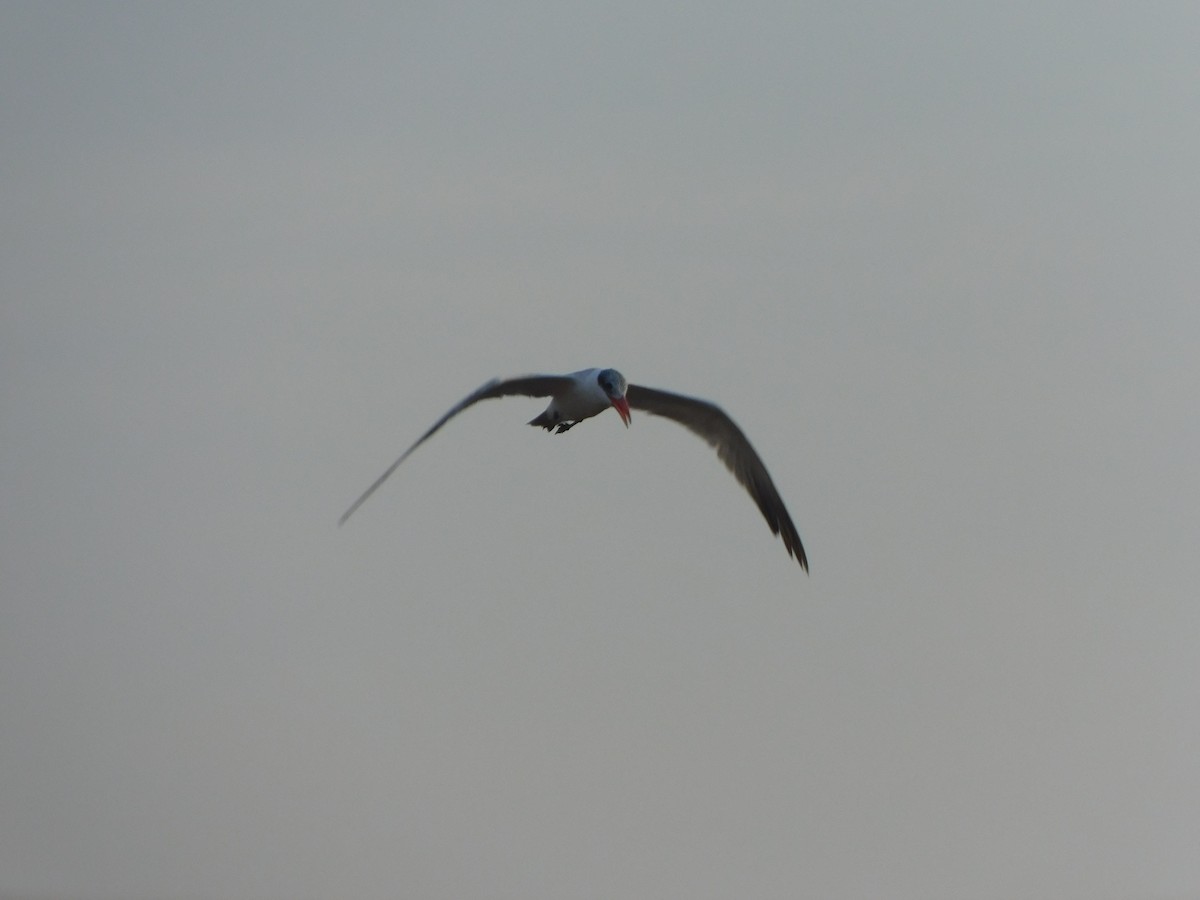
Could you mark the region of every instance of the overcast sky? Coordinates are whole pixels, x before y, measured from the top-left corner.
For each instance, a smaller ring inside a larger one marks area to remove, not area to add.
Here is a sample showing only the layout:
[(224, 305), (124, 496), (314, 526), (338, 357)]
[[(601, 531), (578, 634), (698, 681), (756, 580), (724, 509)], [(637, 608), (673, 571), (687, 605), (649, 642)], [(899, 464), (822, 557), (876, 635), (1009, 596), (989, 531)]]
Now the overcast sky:
[[(53, 900), (300, 900), (324, 898), (820, 898), (1176, 900), (1200, 897), (1200, 55), (1200, 8), (1193, 3), (616, 3), (595, 4), (4, 3), (0, 17), (0, 898)], [(482, 404), (444, 428), (340, 530), (343, 509), (444, 410), (491, 376), (616, 366), (632, 381), (712, 398), (733, 414), (763, 456), (805, 540), (813, 573), (805, 577), (707, 446), (668, 421), (608, 412), (559, 437), (525, 426), (543, 404), (519, 398)]]

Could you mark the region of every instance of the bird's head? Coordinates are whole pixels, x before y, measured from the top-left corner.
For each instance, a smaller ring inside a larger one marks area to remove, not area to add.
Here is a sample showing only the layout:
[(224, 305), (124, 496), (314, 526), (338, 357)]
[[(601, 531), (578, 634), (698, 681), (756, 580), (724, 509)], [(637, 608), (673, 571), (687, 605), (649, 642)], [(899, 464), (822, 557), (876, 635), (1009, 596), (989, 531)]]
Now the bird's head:
[(630, 408), (625, 396), (627, 385), (625, 378), (616, 369), (604, 369), (597, 374), (597, 382), (627, 427), (631, 419)]

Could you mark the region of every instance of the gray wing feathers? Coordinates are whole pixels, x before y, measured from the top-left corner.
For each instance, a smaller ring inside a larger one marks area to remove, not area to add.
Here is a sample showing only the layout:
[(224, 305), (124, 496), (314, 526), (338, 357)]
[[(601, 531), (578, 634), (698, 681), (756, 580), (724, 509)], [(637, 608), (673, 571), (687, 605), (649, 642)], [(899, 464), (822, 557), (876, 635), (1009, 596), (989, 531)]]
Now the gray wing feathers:
[(674, 420), (702, 438), (716, 449), (719, 458), (754, 500), (773, 533), (780, 536), (789, 554), (807, 571), (807, 558), (797, 530), (762, 460), (738, 427), (723, 410), (708, 401), (635, 385), (628, 385), (626, 398), (632, 408)]
[(452, 418), (477, 402), (505, 396), (522, 395), (534, 397), (551, 396), (572, 383), (570, 377), (531, 375), (508, 379), (494, 379), (483, 385), (448, 411), (376, 479), (339, 519), (339, 527), (382, 485), (408, 456)]

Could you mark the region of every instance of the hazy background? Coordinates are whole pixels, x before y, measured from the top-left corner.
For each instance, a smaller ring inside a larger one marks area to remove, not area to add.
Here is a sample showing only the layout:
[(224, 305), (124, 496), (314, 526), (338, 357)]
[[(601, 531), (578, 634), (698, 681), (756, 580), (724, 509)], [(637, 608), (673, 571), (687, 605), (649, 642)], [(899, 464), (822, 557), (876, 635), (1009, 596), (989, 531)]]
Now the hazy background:
[[(4, 3), (0, 18), (0, 897), (73, 900), (365, 898), (1200, 898), (1200, 302), (1200, 7), (1193, 3), (666, 4), (639, 2), (379, 5)], [(340, 530), (337, 516), (437, 415), (490, 376), (614, 365), (633, 381), (712, 397), (733, 413), (764, 457), (806, 541), (813, 573), (806, 578), (708, 448), (672, 423), (636, 415), (628, 432), (611, 412), (557, 438), (525, 426), (538, 401), (484, 403), (445, 429)]]

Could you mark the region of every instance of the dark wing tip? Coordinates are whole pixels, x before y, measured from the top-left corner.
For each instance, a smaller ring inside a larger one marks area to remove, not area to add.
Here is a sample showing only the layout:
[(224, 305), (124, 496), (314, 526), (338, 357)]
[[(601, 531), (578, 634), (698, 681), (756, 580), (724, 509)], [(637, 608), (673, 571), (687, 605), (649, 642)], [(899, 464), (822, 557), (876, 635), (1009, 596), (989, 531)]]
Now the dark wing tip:
[(794, 528), (781, 530), (781, 534), (784, 544), (790, 555), (794, 557), (806, 574), (810, 573), (806, 554), (798, 534)]
[(768, 482), (764, 484), (756, 478), (751, 481), (751, 494), (773, 533), (780, 537), (790, 557), (794, 558), (807, 574), (809, 570), (807, 557), (797, 529), (773, 484)]

